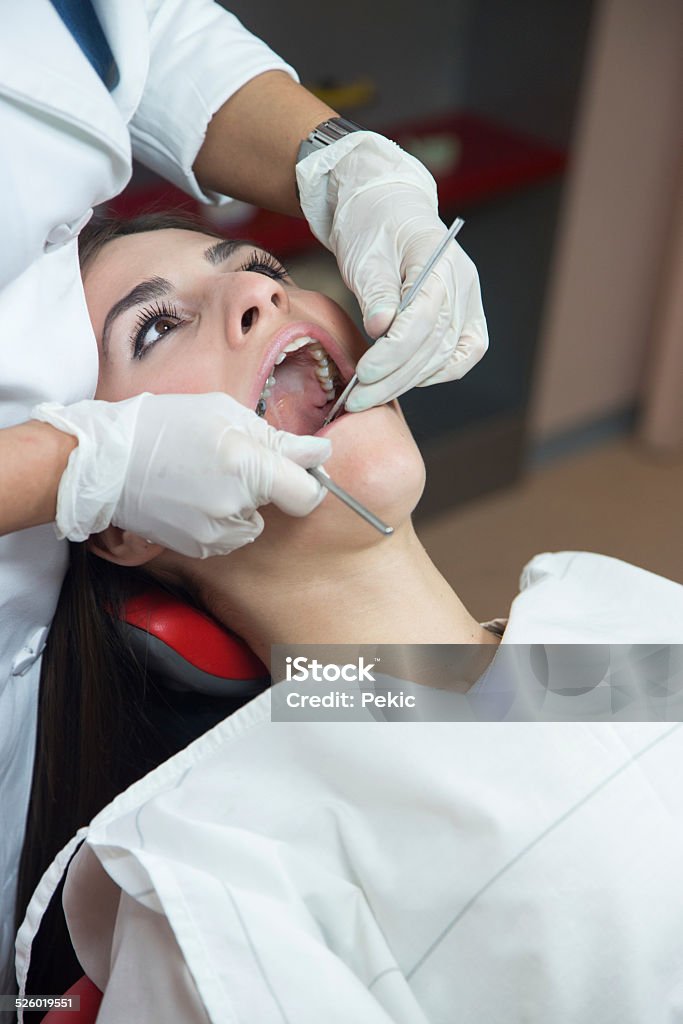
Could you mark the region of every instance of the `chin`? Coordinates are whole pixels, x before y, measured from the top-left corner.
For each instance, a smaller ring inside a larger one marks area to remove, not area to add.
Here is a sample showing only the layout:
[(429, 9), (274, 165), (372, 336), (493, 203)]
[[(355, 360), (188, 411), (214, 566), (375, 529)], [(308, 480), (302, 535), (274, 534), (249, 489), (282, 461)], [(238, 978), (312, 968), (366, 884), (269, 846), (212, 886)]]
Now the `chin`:
[[(421, 454), (396, 402), (359, 413), (347, 413), (331, 423), (323, 432), (332, 442), (333, 450), (324, 467), (332, 479), (388, 524), (396, 528), (409, 520), (423, 492), (425, 481), (425, 469)], [(264, 510), (265, 532), (273, 540), (276, 532), (287, 531), (289, 544), (299, 537), (306, 545), (315, 544), (324, 549), (329, 545), (336, 548), (362, 547), (384, 539), (368, 524), (332, 495), (328, 494), (320, 506), (304, 519), (297, 519), (287, 516), (272, 507)]]

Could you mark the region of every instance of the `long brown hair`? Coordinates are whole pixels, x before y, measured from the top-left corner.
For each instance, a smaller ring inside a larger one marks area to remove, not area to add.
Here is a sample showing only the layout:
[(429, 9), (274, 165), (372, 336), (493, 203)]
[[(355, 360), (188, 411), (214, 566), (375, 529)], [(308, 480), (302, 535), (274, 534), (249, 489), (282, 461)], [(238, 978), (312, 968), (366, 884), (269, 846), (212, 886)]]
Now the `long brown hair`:
[[(88, 554), (84, 544), (74, 544), (42, 663), (35, 762), (26, 830), (20, 867), (17, 902), (17, 925), (21, 920), (34, 889), (51, 860), (72, 835), (136, 777), (135, 768), (149, 732), (145, 708), (150, 681), (117, 627), (117, 611), (143, 582), (132, 573), (120, 570)], [(34, 951), (31, 990), (35, 992), (55, 992), (71, 983), (79, 974), (61, 916), (61, 909), (57, 904), (48, 916)]]
[[(42, 661), (36, 751), (29, 809), (19, 875), (16, 920), (19, 925), (32, 894), (44, 870), (68, 839), (126, 786), (172, 753), (149, 715), (150, 700), (164, 700), (155, 681), (137, 659), (119, 624), (122, 605), (150, 582), (141, 570), (120, 569), (90, 554), (85, 544), (70, 544), (70, 561)], [(82, 973), (73, 955), (58, 899), (54, 899), (35, 947), (29, 990), (38, 993), (62, 991)], [(154, 213), (129, 220), (99, 219), (86, 227), (79, 240), (80, 265), (84, 271), (106, 243), (126, 235), (169, 228), (192, 230), (222, 238), (188, 215)]]

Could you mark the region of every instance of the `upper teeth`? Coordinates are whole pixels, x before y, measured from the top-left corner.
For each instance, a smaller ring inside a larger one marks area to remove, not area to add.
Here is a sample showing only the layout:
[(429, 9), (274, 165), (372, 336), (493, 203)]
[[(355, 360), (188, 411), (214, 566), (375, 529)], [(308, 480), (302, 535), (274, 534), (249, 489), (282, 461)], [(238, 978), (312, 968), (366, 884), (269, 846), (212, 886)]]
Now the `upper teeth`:
[(332, 398), (335, 388), (335, 379), (338, 375), (338, 370), (334, 361), (330, 359), (319, 342), (309, 336), (302, 336), (284, 347), (277, 357), (259, 398), (256, 409), (258, 415), (263, 416), (266, 410), (266, 402), (276, 381), (275, 374), (275, 367), (283, 362), (287, 355), (297, 351), (310, 345), (310, 353), (316, 362), (315, 373), (322, 387)]
[(303, 336), (296, 339), (284, 347), (281, 354), (290, 354), (308, 345), (311, 345), (320, 347), (320, 343), (308, 336)]

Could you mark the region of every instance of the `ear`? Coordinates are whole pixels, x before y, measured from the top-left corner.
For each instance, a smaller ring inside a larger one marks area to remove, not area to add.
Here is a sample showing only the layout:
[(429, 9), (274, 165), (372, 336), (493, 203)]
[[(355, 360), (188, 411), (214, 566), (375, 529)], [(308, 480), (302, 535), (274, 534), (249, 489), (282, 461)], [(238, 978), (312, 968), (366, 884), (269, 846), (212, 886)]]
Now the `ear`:
[(91, 536), (87, 542), (88, 550), (94, 554), (117, 565), (132, 567), (144, 565), (166, 550), (163, 546), (144, 539), (134, 533), (110, 525), (103, 532)]

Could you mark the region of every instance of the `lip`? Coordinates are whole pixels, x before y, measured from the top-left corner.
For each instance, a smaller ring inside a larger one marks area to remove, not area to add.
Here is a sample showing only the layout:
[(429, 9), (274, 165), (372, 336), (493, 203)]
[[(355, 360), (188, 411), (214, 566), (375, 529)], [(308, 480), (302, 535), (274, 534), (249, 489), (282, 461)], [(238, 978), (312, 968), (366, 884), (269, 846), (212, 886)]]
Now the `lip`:
[(258, 400), (277, 357), (288, 344), (302, 337), (309, 337), (319, 342), (328, 355), (334, 360), (345, 381), (349, 380), (353, 375), (355, 367), (348, 355), (336, 340), (323, 328), (313, 322), (295, 322), (286, 326), (276, 334), (265, 351), (258, 370), (254, 387), (249, 400), (249, 407), (253, 408)]
[(329, 431), (334, 429), (340, 419), (344, 418), (348, 415), (357, 415), (355, 414), (349, 414), (344, 410), (338, 414), (333, 421), (319, 429), (314, 436), (319, 437), (326, 437)]
[(345, 420), (349, 417), (354, 418), (358, 416), (364, 417), (368, 413), (373, 413), (378, 409), (390, 409), (395, 415), (399, 412), (400, 408), (396, 400), (392, 400), (381, 405), (374, 407), (359, 413), (348, 413), (344, 409), (331, 422), (316, 432), (315, 437), (326, 437), (330, 431), (334, 430), (336, 426), (341, 420)]

